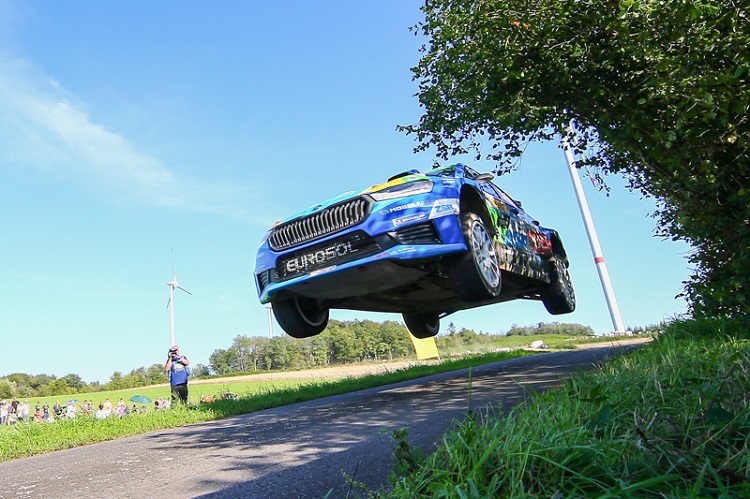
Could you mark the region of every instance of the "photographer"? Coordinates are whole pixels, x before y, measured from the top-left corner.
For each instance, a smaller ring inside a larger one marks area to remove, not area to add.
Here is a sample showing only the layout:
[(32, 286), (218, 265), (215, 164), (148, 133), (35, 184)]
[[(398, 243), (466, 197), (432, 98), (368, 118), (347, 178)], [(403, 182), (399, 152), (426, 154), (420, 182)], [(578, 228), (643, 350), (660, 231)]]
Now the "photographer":
[(178, 345), (174, 345), (168, 352), (168, 357), (165, 365), (165, 369), (169, 374), (171, 389), (172, 401), (180, 401), (186, 404), (188, 399), (188, 379), (190, 372), (188, 367), (190, 363), (187, 357), (181, 355)]

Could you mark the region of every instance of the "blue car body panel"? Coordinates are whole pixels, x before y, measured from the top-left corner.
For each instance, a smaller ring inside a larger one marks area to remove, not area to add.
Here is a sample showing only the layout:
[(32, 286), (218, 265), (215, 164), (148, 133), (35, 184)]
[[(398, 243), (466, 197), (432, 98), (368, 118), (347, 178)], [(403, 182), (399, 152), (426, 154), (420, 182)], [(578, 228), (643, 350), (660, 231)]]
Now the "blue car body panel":
[(472, 169), (459, 163), (420, 174), (413, 171), (362, 191), (352, 191), (311, 207), (280, 222), (266, 234), (257, 253), (255, 270), (256, 286), (261, 304), (298, 295), (315, 299), (327, 307), (396, 312), (414, 312), (435, 308), (445, 313), (481, 305), (486, 303), (468, 303), (455, 296), (445, 274), (445, 268), (454, 257), (468, 251), (459, 216), (469, 208), (481, 212), (492, 232), (500, 266), (504, 272), (507, 291), (493, 302), (532, 296), (550, 281), (547, 263), (554, 243), (562, 249), (557, 232), (539, 226), (516, 202), (495, 185)]

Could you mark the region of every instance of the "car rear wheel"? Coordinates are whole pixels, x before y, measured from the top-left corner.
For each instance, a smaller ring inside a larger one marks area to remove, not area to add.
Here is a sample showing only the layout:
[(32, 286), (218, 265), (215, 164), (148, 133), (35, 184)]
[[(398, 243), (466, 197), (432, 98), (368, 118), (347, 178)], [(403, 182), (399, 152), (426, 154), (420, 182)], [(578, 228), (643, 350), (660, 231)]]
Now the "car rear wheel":
[(291, 299), (280, 300), (272, 302), (272, 309), (277, 321), (287, 334), (295, 338), (301, 339), (313, 336), (319, 334), (326, 328), (329, 317), (329, 310), (319, 306), (316, 300), (300, 297), (289, 298)]
[(549, 262), (551, 282), (541, 292), (542, 302), (549, 313), (553, 315), (558, 315), (574, 312), (576, 305), (576, 300), (574, 291), (566, 263), (561, 259), (557, 257), (552, 257)]
[(494, 298), (500, 294), (501, 286), (501, 272), (495, 246), (489, 233), (482, 219), (474, 213), (462, 213), (461, 218), (461, 227), (468, 250), (457, 259), (451, 267), (451, 276), (456, 290), (461, 297), (469, 301), (476, 301)]
[(422, 339), (428, 338), (436, 336), (439, 331), (440, 320), (439, 319), (439, 314), (435, 313), (404, 313), (402, 316), (407, 328), (411, 334), (417, 338)]

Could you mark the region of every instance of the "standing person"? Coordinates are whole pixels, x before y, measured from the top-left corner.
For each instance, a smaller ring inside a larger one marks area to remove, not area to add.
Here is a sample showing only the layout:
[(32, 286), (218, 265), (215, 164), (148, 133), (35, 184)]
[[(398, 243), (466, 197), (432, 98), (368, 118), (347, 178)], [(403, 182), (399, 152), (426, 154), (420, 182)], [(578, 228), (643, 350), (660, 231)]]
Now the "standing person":
[(59, 401), (60, 400), (56, 401), (53, 407), (53, 411), (55, 415), (55, 416), (59, 417), (63, 414), (63, 409)]
[(190, 364), (189, 359), (181, 354), (178, 346), (174, 345), (168, 352), (168, 358), (164, 368), (168, 373), (170, 380), (172, 401), (180, 401), (187, 404), (188, 396), (188, 378), (190, 373), (188, 367)]

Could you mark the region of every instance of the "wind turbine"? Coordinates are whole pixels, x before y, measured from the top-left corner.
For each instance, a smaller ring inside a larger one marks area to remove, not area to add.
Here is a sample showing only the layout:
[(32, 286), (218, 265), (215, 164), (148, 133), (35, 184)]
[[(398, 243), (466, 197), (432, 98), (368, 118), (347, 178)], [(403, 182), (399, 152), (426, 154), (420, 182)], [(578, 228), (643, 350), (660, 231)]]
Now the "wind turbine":
[(174, 260), (173, 256), (173, 275), (172, 280), (168, 281), (167, 284), (170, 288), (170, 293), (169, 300), (167, 306), (170, 310), (170, 348), (176, 344), (175, 337), (175, 330), (174, 307), (174, 290), (179, 289), (185, 292), (190, 295), (193, 294), (185, 288), (181, 286), (177, 280), (175, 271)]

